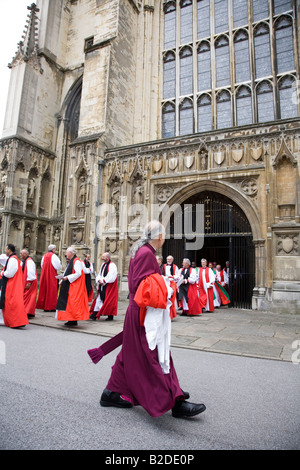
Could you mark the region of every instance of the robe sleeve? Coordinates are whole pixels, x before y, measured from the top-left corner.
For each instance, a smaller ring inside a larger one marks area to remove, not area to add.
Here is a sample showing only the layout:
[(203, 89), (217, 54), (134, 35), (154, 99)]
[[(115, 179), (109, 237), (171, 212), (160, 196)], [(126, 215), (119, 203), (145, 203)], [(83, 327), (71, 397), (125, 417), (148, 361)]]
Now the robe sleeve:
[(74, 282), (75, 281), (81, 276), (82, 272), (82, 265), (80, 260), (76, 260), (74, 264), (74, 273), (67, 276), (70, 283)]
[(91, 263), (90, 266), (91, 267), (86, 267), (84, 262), (82, 260), (82, 268), (84, 273), (87, 274), (92, 274), (93, 272), (93, 267)]
[(3, 275), (7, 278), (13, 278), (16, 273), (18, 269), (18, 263), (16, 259), (15, 258), (11, 258), (8, 262), (7, 268), (4, 272)]
[(115, 264), (114, 263), (110, 263), (109, 268), (109, 270), (106, 276), (102, 278), (105, 284), (110, 283), (111, 283), (115, 282), (118, 273), (117, 272), (117, 268)]
[(197, 278), (196, 272), (194, 268), (192, 268), (190, 272), (190, 276), (189, 276), (188, 280), (190, 284), (194, 284), (196, 282)]
[(57, 255), (53, 254), (51, 258), (51, 263), (55, 270), (61, 270), (62, 265), (61, 264), (60, 260)]
[(36, 271), (35, 264), (33, 260), (29, 259), (27, 262), (27, 281), (32, 281), (36, 279)]

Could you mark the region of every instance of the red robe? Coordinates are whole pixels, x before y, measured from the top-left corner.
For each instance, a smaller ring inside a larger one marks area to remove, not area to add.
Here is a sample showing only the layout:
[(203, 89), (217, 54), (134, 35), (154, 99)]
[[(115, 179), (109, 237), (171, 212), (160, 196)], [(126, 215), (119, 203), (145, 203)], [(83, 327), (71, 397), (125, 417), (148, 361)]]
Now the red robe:
[[(199, 299), (197, 291), (197, 285), (196, 283), (192, 284), (188, 282), (188, 310), (187, 314), (190, 315), (195, 315), (202, 314), (202, 307), (203, 307)], [(182, 268), (180, 272), (181, 275), (184, 268)], [(182, 304), (182, 299), (181, 301), (181, 306)], [(193, 268), (188, 268), (191, 269)]]
[[(199, 270), (199, 297), (203, 308), (206, 308), (207, 301), (207, 297), (208, 295), (209, 305), (209, 311), (212, 312), (214, 311), (213, 289), (213, 287), (209, 288), (207, 288), (207, 293), (206, 293), (203, 282), (203, 270), (202, 266)], [(210, 283), (209, 276), (209, 269), (211, 269), (207, 267), (206, 269), (205, 267), (205, 275), (206, 283)]]
[[(24, 283), (24, 303), (26, 311), (27, 314), (35, 316), (35, 312), (37, 293), (38, 288), (37, 277), (37, 272), (36, 275), (36, 279), (31, 281), (27, 280), (27, 260), (32, 258), (27, 257), (22, 268), (23, 269)], [(26, 284), (30, 284), (30, 288), (26, 290)]]
[(56, 310), (58, 291), (58, 282), (56, 278), (57, 272), (52, 265), (51, 260), (54, 253), (53, 252), (49, 252), (44, 255), (43, 263), (40, 280), (38, 302), (37, 300), (36, 308), (45, 310), (52, 311)]
[[(15, 258), (18, 263), (18, 269), (15, 275), (11, 278), (7, 278), (7, 283), (3, 277), (2, 282), (6, 282), (6, 287), (2, 286), (5, 292), (4, 297), (4, 306), (2, 306), (2, 312), (5, 325), (12, 328), (23, 326), (29, 324), (24, 304), (24, 299), (22, 294), (21, 294), (24, 290), (24, 281), (22, 269), (20, 262), (16, 255), (12, 254), (8, 259)], [(2, 301), (2, 295), (1, 298)]]
[[(63, 281), (61, 287), (59, 297), (57, 303), (57, 320), (66, 321), (76, 321), (89, 319), (88, 299), (87, 294), (85, 280), (85, 275), (82, 269), (80, 277), (71, 283), (68, 281)], [(65, 275), (76, 273), (74, 267), (76, 260), (81, 262), (79, 258), (75, 257), (70, 261), (72, 268), (70, 264), (70, 273), (65, 272)]]
[[(118, 308), (118, 277), (113, 283), (107, 283), (106, 286), (105, 296), (103, 304), (95, 317), (99, 319), (103, 315), (116, 316)], [(94, 299), (90, 308), (90, 312), (93, 313), (97, 298), (98, 294), (95, 299)], [(109, 264), (108, 266), (108, 273), (109, 271)]]
[[(220, 296), (221, 301), (221, 305), (226, 305), (230, 303), (230, 299), (229, 298), (228, 293), (225, 287), (217, 281), (215, 281), (215, 285), (217, 289)], [(224, 272), (222, 269), (220, 272), (221, 283), (224, 283)]]

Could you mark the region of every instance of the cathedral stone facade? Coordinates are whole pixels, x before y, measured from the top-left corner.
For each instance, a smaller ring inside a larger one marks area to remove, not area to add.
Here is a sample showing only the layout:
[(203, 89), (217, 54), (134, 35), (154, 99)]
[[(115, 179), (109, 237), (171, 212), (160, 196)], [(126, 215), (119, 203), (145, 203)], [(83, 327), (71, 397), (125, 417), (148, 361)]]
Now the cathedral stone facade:
[(55, 243), (63, 259), (65, 247), (75, 245), (79, 256), (89, 251), (98, 270), (102, 252), (109, 251), (118, 268), (120, 292), (128, 295), (127, 277), (131, 246), (141, 234), (145, 221), (159, 217), (168, 229), (162, 256), (173, 255), (178, 266), (186, 256), (199, 265), (202, 257), (225, 264), (228, 259), (231, 265), (231, 292), (233, 306), (293, 313), (300, 312), (300, 171), (299, 67), (300, 7), (296, 0), (57, 0), (44, 0), (28, 6), (28, 19), (22, 39), (10, 64), (11, 77), (4, 128), (0, 142), (0, 241), (3, 252), (6, 243), (12, 242), (20, 249), (26, 247), (38, 263), (50, 243)]

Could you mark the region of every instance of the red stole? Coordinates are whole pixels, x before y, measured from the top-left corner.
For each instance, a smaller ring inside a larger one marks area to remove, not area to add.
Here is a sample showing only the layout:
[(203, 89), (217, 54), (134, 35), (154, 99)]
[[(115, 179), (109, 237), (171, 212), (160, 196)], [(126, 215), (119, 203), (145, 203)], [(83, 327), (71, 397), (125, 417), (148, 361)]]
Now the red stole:
[(144, 326), (147, 308), (149, 306), (155, 308), (166, 309), (167, 304), (168, 292), (166, 284), (163, 278), (160, 274), (156, 273), (150, 275), (140, 282), (134, 298), (134, 300), (140, 308), (140, 322), (141, 326)]

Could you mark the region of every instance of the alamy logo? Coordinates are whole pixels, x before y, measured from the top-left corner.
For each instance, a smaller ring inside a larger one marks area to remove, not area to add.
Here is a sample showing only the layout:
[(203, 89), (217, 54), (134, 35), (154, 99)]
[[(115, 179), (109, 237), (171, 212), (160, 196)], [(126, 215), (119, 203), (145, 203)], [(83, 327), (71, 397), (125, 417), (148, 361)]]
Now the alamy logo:
[(291, 357), (292, 361), (293, 364), (298, 365), (300, 362), (300, 340), (295, 340), (292, 344), (292, 349), (296, 349), (294, 353), (293, 353)]
[(6, 363), (6, 346), (5, 342), (0, 340), (0, 365), (5, 365)]

